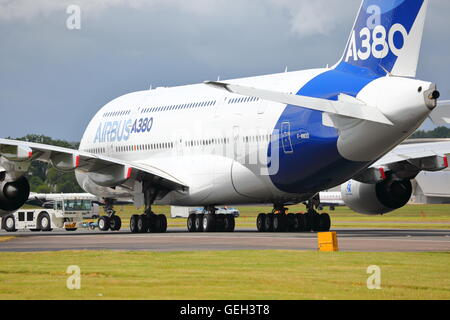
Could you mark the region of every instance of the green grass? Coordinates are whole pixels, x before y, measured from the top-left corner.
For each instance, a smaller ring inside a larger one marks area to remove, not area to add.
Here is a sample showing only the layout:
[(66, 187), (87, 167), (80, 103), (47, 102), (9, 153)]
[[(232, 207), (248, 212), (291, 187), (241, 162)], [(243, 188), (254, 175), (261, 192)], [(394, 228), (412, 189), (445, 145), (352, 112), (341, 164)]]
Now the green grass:
[[(18, 253), (0, 253), (0, 299), (195, 299), (344, 299), (450, 299), (450, 253), (366, 253), (340, 252), (334, 253), (283, 251), (241, 251), (156, 253), (152, 252), (73, 251), (68, 252)], [(368, 290), (366, 286), (367, 277), (366, 270), (369, 265), (378, 265), (381, 269), (382, 290)], [(66, 285), (66, 270), (69, 265), (78, 265), (81, 269), (81, 290), (67, 290)]]
[[(450, 229), (450, 205), (408, 205), (403, 208), (382, 216), (368, 216), (359, 214), (352, 211), (346, 207), (339, 207), (334, 211), (326, 211), (331, 214), (333, 228), (394, 228), (403, 229), (407, 228), (414, 229)], [(242, 227), (255, 228), (257, 215), (261, 212), (271, 212), (271, 207), (238, 207), (242, 216), (236, 220), (237, 227)], [(138, 214), (142, 211), (132, 206), (118, 206), (116, 209), (118, 214), (122, 217), (124, 228), (128, 228), (129, 220), (132, 214)], [(175, 227), (186, 228), (186, 219), (168, 219), (169, 227)], [(164, 213), (170, 216), (170, 207), (166, 206), (154, 206), (155, 212)], [(290, 212), (305, 212), (305, 206), (289, 206)]]

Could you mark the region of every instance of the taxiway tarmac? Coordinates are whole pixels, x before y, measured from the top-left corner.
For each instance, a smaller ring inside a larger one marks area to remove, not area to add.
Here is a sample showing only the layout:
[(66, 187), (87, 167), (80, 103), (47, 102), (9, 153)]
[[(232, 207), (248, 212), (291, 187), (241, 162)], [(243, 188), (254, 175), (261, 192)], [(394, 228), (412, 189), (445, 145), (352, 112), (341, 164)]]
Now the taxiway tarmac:
[[(182, 229), (171, 229), (165, 234), (132, 234), (128, 231), (104, 233), (92, 231), (81, 231), (70, 233), (65, 231), (46, 233), (21, 232), (11, 233), (0, 232), (0, 236), (13, 236), (14, 238), (0, 243), (0, 251), (9, 252), (80, 250), (123, 250), (170, 251), (222, 250), (317, 250), (317, 233), (260, 233), (250, 229), (239, 229), (233, 233), (189, 233)], [(450, 251), (450, 230), (416, 230), (366, 229), (337, 229), (339, 248), (342, 251), (382, 252)]]

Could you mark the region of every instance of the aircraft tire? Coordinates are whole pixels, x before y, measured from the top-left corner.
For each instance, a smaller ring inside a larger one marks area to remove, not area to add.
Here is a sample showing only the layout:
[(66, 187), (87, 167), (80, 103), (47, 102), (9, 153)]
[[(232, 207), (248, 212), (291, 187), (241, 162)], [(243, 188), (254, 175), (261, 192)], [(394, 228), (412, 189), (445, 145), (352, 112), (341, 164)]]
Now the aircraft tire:
[(110, 228), (110, 218), (106, 216), (101, 216), (98, 220), (98, 224), (99, 230), (105, 232), (109, 230)]
[(283, 214), (277, 214), (273, 216), (273, 231), (276, 232), (284, 232), (286, 229), (286, 216)]
[(205, 214), (203, 217), (202, 222), (202, 226), (203, 232), (213, 232), (215, 228), (215, 217), (211, 214)]
[(298, 213), (296, 216), (298, 223), (298, 232), (303, 232), (307, 231), (307, 226), (306, 215), (301, 213)]
[(260, 213), (257, 218), (256, 224), (258, 232), (264, 232), (264, 227), (266, 216), (266, 214), (262, 213)]
[(264, 223), (264, 232), (273, 232), (273, 220), (274, 214), (271, 213), (266, 215)]
[(203, 222), (202, 224), (203, 216), (205, 215), (201, 214), (197, 214), (199, 215), (196, 215), (195, 220), (195, 232), (202, 232), (203, 230)]
[(115, 215), (110, 218), (110, 229), (113, 231), (119, 231), (121, 228), (122, 222), (120, 217)]
[(190, 214), (187, 220), (187, 228), (189, 232), (195, 232), (195, 223), (196, 215), (194, 214)]
[(167, 219), (165, 215), (163, 214), (161, 214), (157, 216), (157, 217), (159, 221), (159, 233), (163, 233), (167, 232)]
[(235, 217), (232, 215), (226, 215), (225, 218), (224, 223), (225, 221), (225, 227), (224, 225), (225, 232), (234, 232), (235, 228)]
[(330, 214), (324, 213), (320, 215), (320, 228), (319, 228), (321, 232), (326, 232), (330, 231), (331, 225), (331, 219), (329, 215)]
[(139, 216), (137, 215), (132, 215), (130, 219), (130, 231), (133, 233), (138, 233), (137, 222)]

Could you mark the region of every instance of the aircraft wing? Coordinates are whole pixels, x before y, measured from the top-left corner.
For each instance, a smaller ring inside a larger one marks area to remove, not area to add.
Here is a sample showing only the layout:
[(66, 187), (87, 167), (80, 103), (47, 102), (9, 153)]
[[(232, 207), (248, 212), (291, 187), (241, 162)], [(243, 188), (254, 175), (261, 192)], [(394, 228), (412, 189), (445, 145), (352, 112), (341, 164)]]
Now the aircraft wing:
[(304, 96), (256, 88), (234, 84), (210, 81), (205, 84), (215, 88), (225, 90), (232, 93), (253, 97), (257, 97), (261, 99), (300, 107), (313, 110), (325, 112), (347, 117), (375, 122), (389, 125), (393, 125), (391, 121), (376, 107), (369, 106), (354, 98), (347, 95), (341, 94), (337, 101)]
[(42, 161), (50, 163), (59, 170), (64, 171), (79, 170), (88, 173), (91, 180), (101, 186), (108, 187), (113, 187), (121, 185), (130, 180), (146, 180), (167, 190), (185, 190), (189, 187), (171, 174), (153, 166), (133, 163), (100, 155), (88, 153), (76, 150), (54, 146), (28, 142), (4, 139), (0, 139), (0, 156), (8, 160), (7, 162), (0, 162), (0, 172), (9, 170), (3, 167), (13, 165), (14, 169), (9, 169), (13, 171), (19, 167), (26, 168), (26, 164), (32, 161)]
[(398, 146), (374, 164), (374, 166), (382, 166), (391, 165), (399, 162), (406, 161), (410, 161), (419, 160), (431, 157), (444, 157), (450, 154), (450, 142), (432, 142), (428, 143), (407, 144)]
[(448, 168), (448, 155), (450, 155), (450, 142), (431, 142), (429, 143), (407, 144), (398, 146), (379, 160), (370, 168), (358, 174), (353, 179), (365, 183), (378, 183), (386, 178), (386, 174), (391, 173), (395, 174), (399, 179), (413, 179), (422, 171), (429, 171), (431, 172), (443, 170)]

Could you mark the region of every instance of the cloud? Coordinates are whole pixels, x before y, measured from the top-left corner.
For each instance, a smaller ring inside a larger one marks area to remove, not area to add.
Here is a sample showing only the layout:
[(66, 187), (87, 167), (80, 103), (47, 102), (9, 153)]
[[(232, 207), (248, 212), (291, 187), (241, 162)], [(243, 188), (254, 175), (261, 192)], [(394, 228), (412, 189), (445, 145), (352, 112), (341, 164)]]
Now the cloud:
[[(122, 7), (138, 9), (167, 8), (199, 16), (230, 16), (237, 13), (236, 8), (239, 7), (239, 14), (251, 18), (255, 5), (260, 6), (268, 10), (282, 10), (285, 14), (290, 23), (292, 32), (300, 37), (311, 36), (319, 34), (329, 34), (337, 24), (348, 16), (350, 5), (342, 6), (342, 0), (260, 0), (256, 3), (252, 0), (239, 0), (239, 6), (233, 6), (232, 1), (224, 0), (105, 0), (0, 0), (0, 21), (9, 22), (29, 21), (38, 18), (47, 17), (56, 12), (65, 12), (68, 6), (74, 4), (79, 5), (83, 14), (102, 14), (113, 8)], [(360, 0), (351, 0), (357, 4)]]
[(349, 8), (356, 8), (359, 0), (345, 1), (345, 7), (342, 0), (317, 0), (313, 1), (309, 0), (270, 0), (274, 6), (279, 6), (287, 11), (290, 19), (292, 32), (302, 37), (316, 35), (318, 34), (325, 35), (329, 34), (341, 21), (347, 21), (350, 14), (356, 14), (355, 10), (349, 10)]

